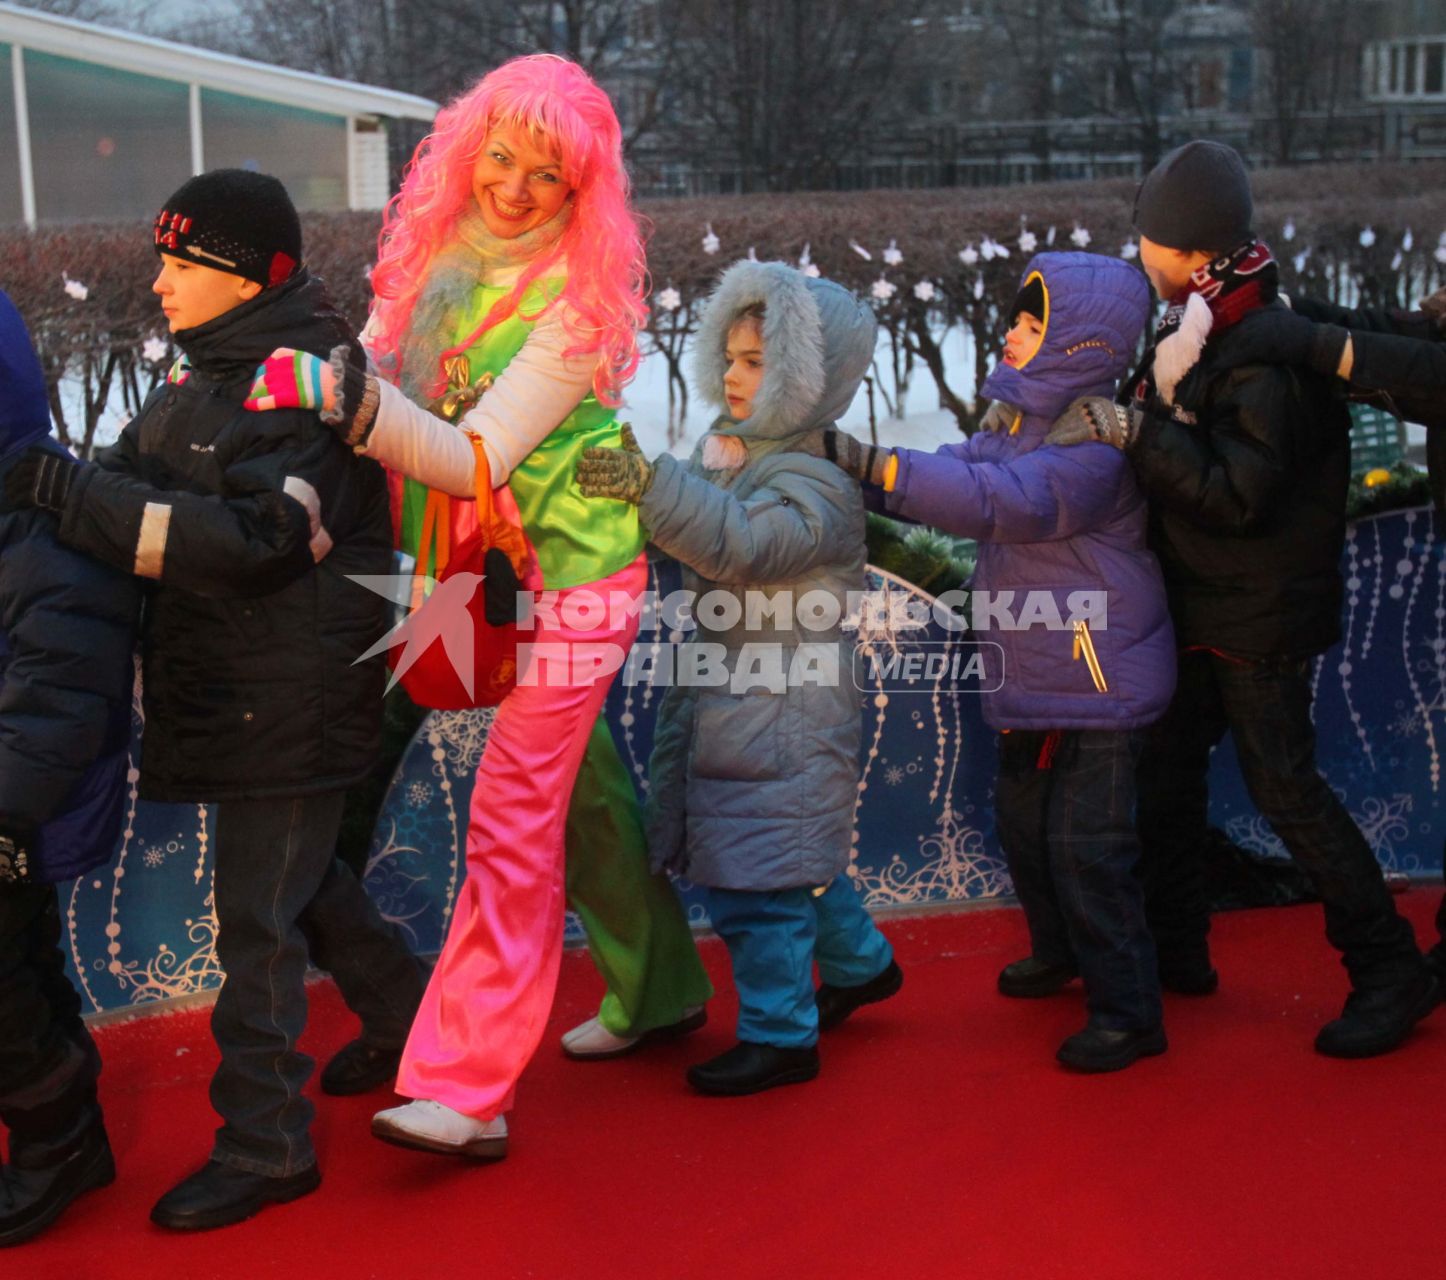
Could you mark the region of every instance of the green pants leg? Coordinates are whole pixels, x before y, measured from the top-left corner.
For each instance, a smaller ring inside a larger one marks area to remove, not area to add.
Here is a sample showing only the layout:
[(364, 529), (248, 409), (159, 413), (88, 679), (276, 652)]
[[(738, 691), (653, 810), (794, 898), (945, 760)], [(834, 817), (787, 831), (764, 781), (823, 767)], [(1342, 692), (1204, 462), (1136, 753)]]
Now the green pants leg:
[(604, 713), (595, 724), (575, 783), (565, 827), (566, 890), (570, 906), (580, 917), (592, 958), (608, 987), (597, 1017), (613, 1035), (630, 1036), (680, 1021), (686, 1008), (703, 1004), (713, 993), (677, 894), (665, 875), (650, 873), (647, 846), (636, 793), (615, 745)]

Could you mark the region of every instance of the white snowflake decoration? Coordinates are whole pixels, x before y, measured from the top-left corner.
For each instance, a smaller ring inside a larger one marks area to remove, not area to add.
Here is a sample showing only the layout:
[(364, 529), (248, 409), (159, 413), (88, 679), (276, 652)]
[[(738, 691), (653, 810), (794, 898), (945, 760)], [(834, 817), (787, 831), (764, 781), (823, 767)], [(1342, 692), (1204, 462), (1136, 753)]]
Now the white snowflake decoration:
[(1361, 232), (1359, 238), (1359, 242), (1363, 248), (1370, 248), (1376, 243), (1376, 234), (1371, 226), (1367, 225)]
[(800, 269), (805, 276), (812, 278), (819, 278), (821, 274), (820, 269), (816, 264), (811, 262), (802, 265)]
[(872, 261), (872, 255), (870, 251), (851, 238), (848, 242), (848, 247), (866, 261)]
[[(961, 262), (967, 266), (973, 266), (978, 262), (980, 256), (978, 251), (971, 243), (959, 252), (958, 256)], [(1446, 242), (1446, 237), (1443, 237), (1443, 242)]]
[(982, 300), (985, 294), (985, 283), (982, 273), (976, 277), (973, 293), (976, 300)]
[(902, 251), (898, 248), (896, 240), (891, 239), (888, 246), (882, 252), (882, 259), (887, 266), (897, 266), (902, 264), (904, 257)]
[(1132, 237), (1124, 243), (1120, 251), (1120, 257), (1125, 260), (1132, 261), (1139, 257), (1139, 249), (1137, 244)]
[(1282, 239), (1288, 242), (1294, 240), (1296, 233), (1296, 229), (1295, 225), (1291, 219), (1287, 219), (1282, 228)]
[(1052, 247), (1056, 239), (1056, 227), (1052, 225), (1047, 230), (1045, 241), (1046, 246)]
[(656, 304), (660, 310), (671, 313), (676, 311), (680, 308), (682, 300), (681, 295), (677, 289), (670, 286), (659, 291), (654, 295)]
[(1009, 250), (1003, 245), (996, 241), (991, 237), (987, 236), (981, 241), (980, 252), (985, 261), (989, 261), (995, 258), (1006, 259), (1010, 256)]
[(1403, 252), (1410, 252), (1414, 245), (1414, 238), (1412, 230), (1408, 227), (1405, 231), (1402, 238), (1400, 247)]
[(720, 250), (721, 242), (711, 226), (709, 221), (705, 226), (705, 234), (701, 242), (702, 249), (705, 254), (714, 255)]
[(1391, 267), (1392, 270), (1398, 270), (1401, 266), (1404, 260), (1404, 254), (1398, 249), (1393, 256)]
[(1023, 229), (1018, 239), (1018, 247), (1022, 254), (1031, 254), (1037, 249), (1038, 237), (1031, 231)]
[(913, 292), (917, 300), (927, 303), (935, 299), (936, 293), (935, 285), (929, 280), (921, 280), (914, 285)]
[(1304, 271), (1310, 256), (1310, 250), (1307, 249), (1294, 256), (1293, 261), (1294, 268), (1297, 275), (1302, 274)]
[(873, 282), (870, 292), (873, 299), (881, 301), (889, 301), (897, 291), (897, 286), (881, 276)]
[(1071, 242), (1078, 248), (1082, 250), (1088, 247), (1092, 239), (1091, 233), (1085, 228), (1077, 224), (1070, 235)]
[(169, 346), (165, 340), (157, 336), (148, 337), (142, 347), (142, 357), (146, 362), (154, 364), (164, 361), (169, 352)]
[(63, 287), (66, 294), (73, 299), (83, 301), (88, 298), (88, 287), (81, 282), (63, 274)]
[(756, 246), (750, 245), (747, 256), (747, 260), (751, 262), (758, 262), (759, 260), (756, 254)]

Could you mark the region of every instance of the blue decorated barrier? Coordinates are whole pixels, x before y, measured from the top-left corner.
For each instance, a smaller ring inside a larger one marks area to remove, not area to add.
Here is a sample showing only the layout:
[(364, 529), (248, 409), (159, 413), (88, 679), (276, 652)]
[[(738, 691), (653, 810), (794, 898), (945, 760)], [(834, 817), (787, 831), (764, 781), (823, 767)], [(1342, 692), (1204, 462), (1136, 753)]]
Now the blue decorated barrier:
[[(1315, 678), (1320, 767), (1350, 808), (1385, 867), (1415, 874), (1439, 873), (1446, 823), (1441, 790), (1441, 750), (1446, 741), (1446, 544), (1438, 540), (1429, 510), (1388, 513), (1351, 526), (1343, 563), (1348, 586), (1343, 641), (1317, 664)], [(851, 872), (871, 907), (885, 909), (998, 897), (1010, 891), (992, 822), (993, 743), (973, 697), (956, 697), (943, 679), (918, 693), (863, 691), (860, 701), (865, 730)], [(113, 864), (63, 889), (71, 963), (90, 1008), (115, 1009), (199, 992), (219, 983), (208, 855), (209, 817), (207, 807), (136, 803), (133, 779), (130, 815), (121, 850)], [(438, 949), (461, 876), (468, 804), (490, 712), (454, 712), (429, 715), (397, 768), (375, 834), (366, 872), (367, 889), (421, 951)], [(1238, 844), (1266, 854), (1281, 850), (1246, 798), (1227, 742), (1212, 765), (1212, 817)], [(623, 758), (643, 789), (658, 693), (618, 683), (610, 695), (607, 712)], [(863, 627), (858, 644), (881, 651), (960, 641), (936, 629), (895, 631), (877, 617)], [(874, 574), (874, 586), (899, 598), (928, 600), (904, 582)], [(667, 590), (676, 582), (675, 567), (655, 569), (654, 586)], [(639, 637), (640, 645), (659, 645), (675, 637), (654, 630)], [(684, 886), (692, 918), (703, 923), (703, 911)]]

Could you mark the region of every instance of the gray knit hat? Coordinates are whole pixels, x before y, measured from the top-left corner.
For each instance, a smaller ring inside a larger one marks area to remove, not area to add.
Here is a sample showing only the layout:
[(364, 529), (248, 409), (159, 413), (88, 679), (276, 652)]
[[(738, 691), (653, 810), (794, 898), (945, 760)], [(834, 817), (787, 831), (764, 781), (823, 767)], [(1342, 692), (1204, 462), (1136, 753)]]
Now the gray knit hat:
[(1136, 198), (1133, 223), (1141, 235), (1165, 247), (1185, 251), (1201, 250), (1214, 254), (1225, 254), (1252, 238), (1253, 205), (1249, 177), (1241, 156), (1232, 147), (1214, 141), (1191, 141), (1167, 154), (1144, 179)]

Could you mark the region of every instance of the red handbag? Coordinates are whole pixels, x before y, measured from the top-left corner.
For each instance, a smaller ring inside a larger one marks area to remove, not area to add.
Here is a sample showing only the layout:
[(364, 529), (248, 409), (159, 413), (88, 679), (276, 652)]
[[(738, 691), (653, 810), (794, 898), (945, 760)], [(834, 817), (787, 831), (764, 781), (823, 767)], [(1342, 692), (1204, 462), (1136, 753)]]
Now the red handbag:
[[(423, 597), (424, 578), (415, 578), (412, 608), (387, 656), (399, 682), (417, 705), (444, 711), (497, 705), (516, 685), (519, 630), (516, 621), (516, 595), (519, 590), (539, 590), (542, 585), (535, 554), (522, 529), (517, 506), (507, 485), (492, 488), (488, 463), (480, 438), (467, 431), (476, 455), (476, 500), (453, 499), (437, 490), (429, 490), (419, 545), (424, 563), (426, 548), (434, 548), (437, 582), (430, 594)], [(488, 619), (489, 580), (492, 586), (492, 620)]]

